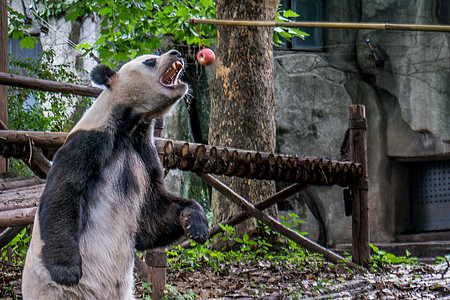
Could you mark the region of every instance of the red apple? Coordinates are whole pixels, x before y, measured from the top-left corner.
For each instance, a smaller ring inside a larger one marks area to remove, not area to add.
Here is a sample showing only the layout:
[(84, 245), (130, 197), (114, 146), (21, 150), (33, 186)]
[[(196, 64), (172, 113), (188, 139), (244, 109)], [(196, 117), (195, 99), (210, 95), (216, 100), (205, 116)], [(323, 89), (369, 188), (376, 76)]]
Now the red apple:
[(213, 63), (215, 59), (215, 55), (213, 51), (212, 50), (208, 48), (204, 48), (197, 53), (197, 60), (198, 60), (200, 64), (207, 66), (212, 64)]

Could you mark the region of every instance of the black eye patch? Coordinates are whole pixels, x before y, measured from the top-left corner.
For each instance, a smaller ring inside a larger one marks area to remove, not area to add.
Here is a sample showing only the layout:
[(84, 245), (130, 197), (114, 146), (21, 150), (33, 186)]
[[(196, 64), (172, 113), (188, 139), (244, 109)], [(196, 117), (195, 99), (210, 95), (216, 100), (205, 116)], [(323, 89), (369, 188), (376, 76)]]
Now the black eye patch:
[(156, 58), (151, 58), (146, 60), (142, 63), (145, 65), (149, 67), (153, 67), (152, 68), (156, 66)]

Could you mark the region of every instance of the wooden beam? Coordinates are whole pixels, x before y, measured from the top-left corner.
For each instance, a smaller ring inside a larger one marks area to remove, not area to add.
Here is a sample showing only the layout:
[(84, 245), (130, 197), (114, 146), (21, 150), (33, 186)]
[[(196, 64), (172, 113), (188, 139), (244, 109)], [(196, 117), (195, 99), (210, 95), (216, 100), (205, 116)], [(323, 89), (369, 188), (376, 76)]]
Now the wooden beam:
[[(163, 159), (163, 164), (166, 169), (176, 168), (187, 171), (265, 180), (272, 180), (295, 183), (322, 185), (333, 185), (348, 186), (354, 181), (362, 176), (363, 169), (361, 164), (345, 161), (338, 161), (321, 158), (305, 157), (231, 148), (219, 147), (208, 145), (169, 140), (161, 138), (155, 138), (155, 143), (158, 153)], [(31, 142), (36, 146), (42, 148), (45, 156), (51, 160), (52, 151), (63, 144), (68, 133), (17, 131), (0, 131), (0, 144), (6, 145), (5, 149), (0, 148), (1, 155), (15, 157), (11, 153), (19, 154), (20, 149), (11, 149), (18, 145), (29, 146)]]
[[(7, 0), (0, 0), (0, 72), (8, 72), (8, 19), (7, 4)], [(3, 125), (7, 127), (8, 123), (7, 95), (7, 86), (0, 86), (0, 120)], [(5, 173), (9, 171), (8, 162), (7, 158), (0, 157), (0, 173)]]
[(0, 72), (0, 85), (12, 86), (42, 91), (51, 92), (57, 92), (67, 94), (73, 94), (82, 96), (97, 97), (103, 90), (103, 89), (95, 87), (86, 86), (75, 84), (58, 82), (54, 81), (33, 78), (6, 73), (6, 70)]
[[(263, 210), (282, 201), (291, 196), (309, 187), (309, 185), (302, 184), (298, 183), (290, 186), (282, 190), (262, 201), (254, 205), (259, 210)], [(225, 225), (234, 226), (246, 220), (251, 217), (244, 211), (242, 211), (220, 223), (221, 225)], [(217, 234), (223, 232), (222, 227), (218, 224), (209, 229), (209, 238), (213, 237)], [(192, 243), (188, 240), (179, 245), (184, 248), (189, 248)]]
[(350, 187), (352, 214), (352, 259), (354, 263), (364, 266), (368, 265), (370, 261), (369, 240), (370, 242), (369, 231), (369, 210), (368, 187), (367, 154), (367, 121), (365, 113), (365, 107), (362, 105), (352, 105), (349, 110), (349, 157), (351, 161), (359, 163), (363, 166), (363, 177), (353, 183)]
[(336, 264), (343, 263), (352, 268), (357, 268), (357, 265), (344, 259), (344, 258), (333, 252), (323, 247), (281, 224), (280, 222), (258, 210), (254, 205), (236, 193), (234, 191), (212, 176), (207, 174), (198, 174), (198, 176), (212, 187), (216, 189), (230, 200), (243, 209), (246, 213), (267, 225), (271, 229), (276, 231), (300, 245), (302, 247), (313, 252), (322, 254), (326, 260)]
[(34, 221), (35, 214), (38, 207), (32, 207), (30, 208), (25, 208), (9, 210), (0, 212), (0, 228), (20, 226), (32, 224)]
[(22, 131), (4, 130), (0, 132), (0, 142), (5, 142), (13, 144), (30, 145), (30, 143), (35, 146), (41, 148), (57, 148), (61, 147), (64, 143), (68, 135), (68, 132), (48, 132), (26, 131)]

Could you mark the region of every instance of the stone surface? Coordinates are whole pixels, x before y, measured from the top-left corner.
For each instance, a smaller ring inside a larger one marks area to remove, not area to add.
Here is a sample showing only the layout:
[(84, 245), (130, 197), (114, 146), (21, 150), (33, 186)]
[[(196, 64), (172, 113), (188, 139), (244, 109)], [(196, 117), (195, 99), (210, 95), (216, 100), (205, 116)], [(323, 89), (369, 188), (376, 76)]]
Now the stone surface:
[[(335, 158), (346, 127), (347, 109), (350, 104), (365, 104), (368, 122), (368, 157), (371, 241), (385, 242), (395, 240), (396, 236), (410, 229), (409, 163), (405, 161), (426, 159), (420, 157), (450, 157), (450, 34), (438, 32), (345, 30), (325, 30), (325, 52), (292, 54), (276, 57), (275, 62), (277, 69), (276, 81), (277, 93), (278, 150), (282, 152)], [(441, 0), (430, 1), (426, 0), (363, 0), (355, 2), (348, 0), (331, 0), (324, 3), (324, 14), (329, 21), (340, 21), (421, 24), (447, 24), (450, 18), (449, 7)], [(351, 232), (347, 226), (341, 224), (342, 212), (329, 204), (339, 204), (342, 198), (340, 191), (332, 191), (319, 187), (306, 192), (319, 209), (325, 228), (328, 244), (345, 240), (350, 241)], [(369, 37), (378, 57), (384, 62), (384, 67), (377, 66), (365, 42)], [(323, 197), (327, 199), (328, 207), (324, 207)], [(335, 214), (329, 214), (328, 210), (336, 210)]]
[[(275, 84), (277, 135), (277, 153), (296, 154), (302, 156), (322, 157), (336, 159), (340, 159), (340, 147), (347, 128), (348, 108), (351, 104), (351, 99), (344, 86), (346, 79), (345, 73), (334, 68), (317, 54), (289, 54), (275, 56)], [(299, 215), (305, 218), (301, 229), (308, 226), (307, 232), (316, 232), (313, 236), (325, 244), (332, 244), (347, 241), (351, 235), (351, 220), (344, 216), (342, 189), (338, 187), (313, 187), (294, 197), (294, 212), (309, 210)], [(320, 231), (318, 227), (321, 223), (324, 228), (323, 236), (319, 236)], [(315, 210), (316, 215), (310, 212)]]

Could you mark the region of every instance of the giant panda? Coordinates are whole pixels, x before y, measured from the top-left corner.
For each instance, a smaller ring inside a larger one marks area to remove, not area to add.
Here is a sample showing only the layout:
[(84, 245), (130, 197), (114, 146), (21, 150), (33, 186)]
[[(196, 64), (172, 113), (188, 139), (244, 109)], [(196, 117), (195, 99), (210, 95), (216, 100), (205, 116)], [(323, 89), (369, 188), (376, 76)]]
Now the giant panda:
[(202, 208), (197, 202), (169, 194), (164, 187), (162, 170), (153, 140), (154, 119), (163, 115), (188, 91), (187, 85), (178, 79), (185, 65), (179, 52), (172, 50), (160, 56), (144, 55), (127, 63), (117, 72), (104, 65), (97, 66), (91, 73), (91, 80), (106, 87), (94, 104), (71, 131), (65, 143), (56, 153), (46, 184), (35, 219), (32, 237), (23, 272), (22, 291), (24, 300), (53, 299), (133, 299), (134, 284), (133, 273), (135, 249), (142, 250), (168, 245), (184, 234), (201, 244), (206, 241), (208, 234), (207, 218)]

